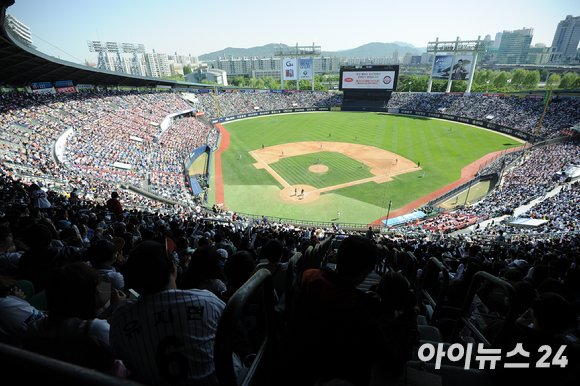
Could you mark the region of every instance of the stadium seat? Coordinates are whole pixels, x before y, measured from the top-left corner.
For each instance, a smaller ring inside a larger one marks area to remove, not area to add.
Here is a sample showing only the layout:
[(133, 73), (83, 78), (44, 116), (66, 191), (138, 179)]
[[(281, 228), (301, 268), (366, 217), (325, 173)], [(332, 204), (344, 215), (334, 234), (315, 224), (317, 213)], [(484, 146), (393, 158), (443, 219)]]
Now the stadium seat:
[(427, 263), (427, 264), (422, 275), (422, 284), (419, 296), (419, 301), (425, 306), (426, 318), (429, 325), (435, 326), (440, 316), (441, 311), (445, 301), (445, 297), (447, 293), (447, 289), (449, 284), (449, 272), (447, 267), (442, 264), (439, 260), (432, 256)]
[[(472, 337), (476, 341), (484, 344), (486, 348), (497, 348), (507, 337), (517, 318), (517, 295), (514, 289), (510, 284), (503, 280), (486, 272), (481, 271), (476, 273), (471, 283), (451, 336), (451, 342), (460, 342), (466, 339), (466, 336)], [(501, 325), (494, 337), (488, 339), (481, 331), (483, 327), (481, 320), (487, 315), (477, 315), (481, 312), (476, 308), (473, 305), (477, 290), (484, 281), (492, 283), (496, 286), (503, 288), (506, 302), (505, 315), (500, 315), (501, 321)]]
[[(281, 375), (273, 372), (277, 344), (276, 337), (275, 306), (274, 299), (271, 295), (274, 291), (271, 273), (267, 269), (262, 269), (257, 272), (241, 287), (232, 296), (225, 307), (217, 328), (215, 344), (215, 361), (216, 373), (221, 386), (256, 385), (274, 385), (273, 377)], [(236, 375), (233, 360), (233, 347), (235, 332), (245, 310), (248, 306), (252, 298), (261, 292), (263, 311), (267, 329), (267, 333), (250, 367), (245, 367)]]

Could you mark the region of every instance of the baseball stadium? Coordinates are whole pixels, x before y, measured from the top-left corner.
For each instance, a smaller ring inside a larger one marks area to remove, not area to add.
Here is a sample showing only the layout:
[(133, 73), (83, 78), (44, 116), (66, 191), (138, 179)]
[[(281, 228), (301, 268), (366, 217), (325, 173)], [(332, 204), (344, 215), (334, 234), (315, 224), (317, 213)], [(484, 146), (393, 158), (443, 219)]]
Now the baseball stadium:
[[(140, 71), (136, 59), (131, 71), (116, 71), (76, 64), (43, 54), (30, 45), (17, 21), (8, 13), (15, 0), (0, 0), (0, 243), (0, 358), (8, 383), (55, 382), (74, 385), (418, 385), (499, 385), (532, 384), (577, 385), (580, 368), (580, 242), (579, 231), (580, 209), (580, 89), (527, 90), (502, 93), (471, 92), (469, 61), (462, 55), (457, 66), (440, 69), (437, 76), (449, 78), (446, 92), (398, 92), (399, 65), (341, 66), (338, 90), (261, 89), (163, 79)], [(283, 81), (304, 58), (288, 54), (281, 69)], [(142, 54), (138, 47), (108, 45), (111, 52)], [(451, 92), (451, 82), (470, 82), (466, 92)], [(97, 52), (103, 48), (94, 42), (88, 45)]]

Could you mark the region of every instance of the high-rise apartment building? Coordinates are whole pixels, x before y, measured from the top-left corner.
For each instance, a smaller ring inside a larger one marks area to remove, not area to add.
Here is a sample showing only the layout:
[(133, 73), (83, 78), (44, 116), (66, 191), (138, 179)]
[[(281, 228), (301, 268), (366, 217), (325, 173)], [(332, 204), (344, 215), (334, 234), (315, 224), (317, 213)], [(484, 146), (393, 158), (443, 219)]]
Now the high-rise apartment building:
[(496, 64), (526, 64), (528, 53), (533, 37), (533, 28), (523, 28), (519, 30), (509, 31), (503, 31), (501, 42), (498, 52)]
[(566, 61), (573, 60), (576, 58), (578, 46), (580, 41), (580, 16), (574, 17), (571, 15), (567, 15), (565, 20), (560, 21), (558, 25), (553, 39), (552, 46), (554, 50), (554, 61)]
[[(220, 58), (212, 62), (214, 69), (220, 69), (225, 71), (229, 77), (240, 76), (250, 76), (254, 72), (262, 73), (265, 71), (269, 73), (277, 72), (281, 72), (281, 62), (280, 58), (271, 58), (247, 57), (235, 58), (231, 56), (228, 58)], [(334, 57), (314, 57), (313, 62), (313, 69), (315, 74), (327, 72), (338, 72), (338, 59)]]
[(502, 37), (502, 32), (497, 32), (495, 36), (494, 45), (492, 46), (499, 48), (501, 43)]

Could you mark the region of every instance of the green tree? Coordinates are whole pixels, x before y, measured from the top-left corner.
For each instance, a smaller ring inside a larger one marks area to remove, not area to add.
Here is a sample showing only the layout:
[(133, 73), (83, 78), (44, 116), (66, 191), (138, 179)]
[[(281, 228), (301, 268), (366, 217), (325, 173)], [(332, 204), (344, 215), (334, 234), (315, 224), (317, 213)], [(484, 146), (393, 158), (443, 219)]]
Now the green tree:
[(483, 70), (476, 70), (473, 76), (473, 80), (472, 87), (473, 89), (474, 84), (476, 85), (480, 85), (485, 84), (485, 82), (487, 79), (487, 71)]
[(580, 89), (580, 77), (578, 78), (577, 78), (574, 82), (571, 87), (573, 89)]
[(467, 88), (467, 82), (463, 81), (452, 81), (450, 92), (465, 92)]
[(427, 92), (428, 88), (428, 86), (429, 76), (426, 75), (414, 77), (415, 78), (412, 85), (412, 90), (416, 92)]
[(315, 81), (314, 88), (317, 91), (324, 91), (328, 90), (328, 85), (326, 83), (316, 82)]
[(513, 74), (512, 79), (511, 86), (515, 89), (521, 90), (522, 89), (524, 84), (525, 84), (525, 79), (527, 71), (523, 69), (516, 69)]
[(184, 75), (186, 75), (192, 72), (192, 70), (190, 66), (184, 66), (183, 69)]
[(300, 80), (299, 83), (300, 90), (311, 90), (312, 88), (312, 82), (309, 80)]
[(578, 78), (578, 74), (574, 72), (568, 72), (562, 77), (559, 85), (558, 88), (563, 89), (570, 89), (574, 88), (572, 86), (574, 83)]
[(510, 79), (510, 74), (507, 72), (503, 71), (497, 75), (493, 81), (493, 85), (494, 85), (496, 89), (500, 90), (505, 88), (506, 90), (508, 86), (507, 80)]
[(493, 82), (498, 75), (499, 77), (500, 71), (496, 71), (488, 70), (486, 76), (486, 82), (485, 82), (487, 85), (487, 80), (491, 81), (490, 82), (490, 84), (493, 83)]
[(244, 83), (244, 78), (240, 76), (238, 76), (233, 78), (228, 82), (232, 85), (240, 87), (244, 86), (245, 82)]
[(446, 90), (448, 81), (446, 80), (434, 79), (433, 82), (431, 90), (433, 92), (445, 92)]
[(547, 79), (549, 72), (548, 70), (542, 70), (540, 71), (541, 81), (545, 82)]
[(275, 90), (279, 90), (281, 87), (280, 81), (278, 80), (276, 80), (271, 76), (265, 78), (265, 83), (267, 88), (270, 89)]
[(561, 79), (560, 75), (556, 74), (551, 74), (546, 83), (546, 89), (548, 89), (557, 88), (561, 81)]
[(530, 90), (537, 89), (540, 81), (540, 72), (537, 70), (533, 71), (528, 71), (525, 78), (524, 85), (525, 89)]

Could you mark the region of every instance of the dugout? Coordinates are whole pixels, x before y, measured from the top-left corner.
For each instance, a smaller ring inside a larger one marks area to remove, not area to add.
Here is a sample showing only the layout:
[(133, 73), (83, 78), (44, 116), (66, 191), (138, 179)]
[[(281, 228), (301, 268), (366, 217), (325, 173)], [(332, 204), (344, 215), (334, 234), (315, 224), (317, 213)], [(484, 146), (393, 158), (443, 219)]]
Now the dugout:
[(209, 185), (210, 175), (211, 175), (210, 168), (213, 151), (210, 146), (205, 145), (193, 150), (185, 161), (184, 164), (186, 172), (186, 180), (191, 189), (193, 195), (197, 197), (201, 194), (203, 194), (205, 190)]

